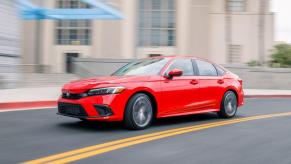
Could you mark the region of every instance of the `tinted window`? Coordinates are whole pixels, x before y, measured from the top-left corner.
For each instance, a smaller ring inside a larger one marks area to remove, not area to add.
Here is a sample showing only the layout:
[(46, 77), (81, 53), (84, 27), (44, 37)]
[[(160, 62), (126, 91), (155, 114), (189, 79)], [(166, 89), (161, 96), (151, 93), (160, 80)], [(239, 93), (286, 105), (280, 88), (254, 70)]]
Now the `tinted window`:
[(205, 61), (197, 60), (196, 61), (199, 72), (199, 75), (202, 76), (217, 76), (217, 72), (214, 66), (212, 66), (214, 65), (210, 63)]
[(193, 67), (192, 63), (190, 59), (175, 59), (171, 65), (169, 67), (166, 73), (167, 73), (172, 70), (175, 69), (179, 69), (183, 71), (183, 76), (193, 76), (194, 74)]
[(148, 59), (145, 59), (139, 60), (132, 62), (121, 68), (111, 75), (116, 76), (135, 75), (145, 76), (148, 75), (158, 75), (163, 67), (164, 67), (169, 60), (170, 59), (164, 58), (152, 58)]

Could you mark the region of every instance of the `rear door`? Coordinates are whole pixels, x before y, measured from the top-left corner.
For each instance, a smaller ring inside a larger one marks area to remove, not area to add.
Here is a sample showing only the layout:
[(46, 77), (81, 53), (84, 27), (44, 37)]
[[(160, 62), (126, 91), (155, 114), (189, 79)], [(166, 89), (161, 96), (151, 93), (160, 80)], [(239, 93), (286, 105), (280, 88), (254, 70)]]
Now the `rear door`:
[(218, 109), (224, 92), (225, 85), (225, 81), (223, 77), (217, 70), (215, 66), (211, 63), (203, 60), (200, 60), (196, 59), (198, 60), (193, 60), (194, 68), (195, 66), (198, 71), (198, 76), (197, 78), (199, 82), (199, 88), (200, 86), (199, 95), (200, 109), (206, 110), (211, 109)]
[(172, 70), (176, 68), (182, 70), (183, 72), (182, 76), (178, 77), (174, 77), (171, 79), (164, 78), (164, 79), (161, 84), (162, 89), (163, 105), (163, 113), (160, 114), (163, 115), (177, 115), (185, 113), (190, 112), (196, 109), (197, 105), (196, 105), (199, 89), (199, 84), (196, 79), (195, 73), (191, 59), (186, 59), (180, 58), (182, 59), (174, 59), (169, 65), (165, 72), (165, 74), (167, 74)]

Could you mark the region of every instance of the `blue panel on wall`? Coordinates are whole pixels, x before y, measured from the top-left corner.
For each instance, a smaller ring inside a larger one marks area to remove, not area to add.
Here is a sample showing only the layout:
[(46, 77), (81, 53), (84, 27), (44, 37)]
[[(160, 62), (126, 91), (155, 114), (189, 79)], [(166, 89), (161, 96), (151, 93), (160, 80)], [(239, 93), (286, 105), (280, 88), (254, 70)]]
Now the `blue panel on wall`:
[(32, 20), (51, 19), (79, 19), (77, 20), (84, 19), (100, 19), (107, 20), (118, 19), (122, 19), (123, 17), (121, 13), (117, 10), (98, 0), (80, 0), (88, 4), (93, 8), (87, 9), (48, 9), (39, 7), (27, 0), (17, 0), (20, 11), (20, 15), (22, 19)]

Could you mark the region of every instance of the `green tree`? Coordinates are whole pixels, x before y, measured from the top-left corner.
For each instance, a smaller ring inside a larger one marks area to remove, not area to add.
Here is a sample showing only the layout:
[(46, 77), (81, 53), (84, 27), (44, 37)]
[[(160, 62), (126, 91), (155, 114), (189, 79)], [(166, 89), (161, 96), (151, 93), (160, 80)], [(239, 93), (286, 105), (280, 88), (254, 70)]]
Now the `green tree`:
[(272, 55), (271, 56), (272, 59), (271, 62), (272, 65), (276, 64), (280, 64), (280, 67), (291, 67), (291, 45), (284, 43), (280, 44), (274, 46), (275, 49)]

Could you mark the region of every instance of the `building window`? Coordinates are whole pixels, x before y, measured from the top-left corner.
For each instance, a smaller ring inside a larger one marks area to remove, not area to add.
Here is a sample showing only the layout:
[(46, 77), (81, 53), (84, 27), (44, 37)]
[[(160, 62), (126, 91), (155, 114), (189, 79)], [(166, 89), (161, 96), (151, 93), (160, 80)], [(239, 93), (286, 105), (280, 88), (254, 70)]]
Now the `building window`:
[(231, 12), (245, 12), (246, 10), (246, 0), (226, 0), (226, 11)]
[[(90, 20), (57, 20), (56, 23), (55, 34), (56, 32), (56, 44), (61, 45), (90, 45), (91, 43), (92, 24)], [(89, 5), (83, 3), (79, 0), (57, 0), (57, 8), (74, 8), (89, 8)]]
[(81, 0), (57, 0), (57, 8), (64, 8), (62, 9), (69, 8), (89, 8), (89, 5), (80, 1)]
[(139, 32), (139, 46), (147, 47), (154, 46), (175, 46), (176, 42), (176, 15), (175, 17), (176, 9), (176, 5), (175, 0), (139, 0), (139, 28), (138, 26)]

